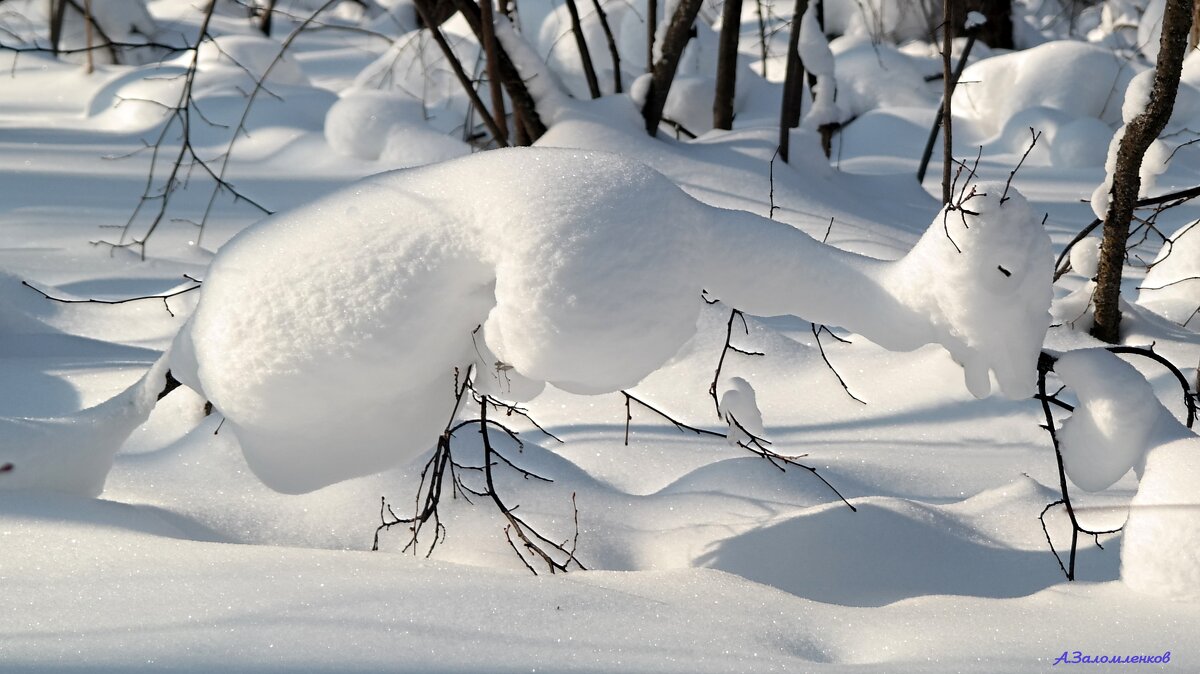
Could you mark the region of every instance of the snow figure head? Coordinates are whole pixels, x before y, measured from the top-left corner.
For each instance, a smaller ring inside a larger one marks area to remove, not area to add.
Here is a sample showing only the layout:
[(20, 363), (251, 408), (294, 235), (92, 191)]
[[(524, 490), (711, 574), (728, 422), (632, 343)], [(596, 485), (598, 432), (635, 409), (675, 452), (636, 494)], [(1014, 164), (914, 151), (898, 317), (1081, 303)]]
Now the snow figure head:
[(910, 305), (931, 315), (937, 339), (963, 368), (967, 387), (976, 398), (986, 396), (991, 388), (989, 370), (994, 374), (1001, 390), (1009, 397), (1025, 397), (1033, 393), (1037, 358), (1050, 320), (1049, 307), (1052, 295), (1053, 258), (1049, 238), (1018, 191), (1001, 183), (983, 183), (963, 188), (952, 205), (944, 208), (907, 257), (901, 261), (899, 275)]

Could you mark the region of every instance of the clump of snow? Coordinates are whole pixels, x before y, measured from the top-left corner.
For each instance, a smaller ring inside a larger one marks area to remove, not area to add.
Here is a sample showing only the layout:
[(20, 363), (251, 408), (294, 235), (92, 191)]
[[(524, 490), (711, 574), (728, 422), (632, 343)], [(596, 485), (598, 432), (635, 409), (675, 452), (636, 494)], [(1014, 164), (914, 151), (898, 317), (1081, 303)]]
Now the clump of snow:
[[(1120, 148), (1127, 126), (1137, 117), (1143, 113), (1149, 101), (1153, 82), (1154, 70), (1149, 70), (1141, 73), (1132, 79), (1127, 87), (1121, 110), (1123, 125), (1112, 137), (1105, 163), (1105, 179), (1094, 191), (1091, 198), (1091, 207), (1097, 218), (1105, 219), (1110, 201), (1113, 180)], [(1172, 150), (1160, 139), (1155, 139), (1143, 156), (1139, 172), (1140, 180), (1139, 197), (1147, 196), (1155, 188), (1158, 176), (1166, 171)]]
[(1062, 382), (1076, 392), (1079, 403), (1059, 431), (1060, 448), (1068, 477), (1080, 488), (1094, 492), (1107, 488), (1132, 469), (1140, 475), (1150, 447), (1162, 441), (1164, 432), (1178, 438), (1180, 426), (1162, 405), (1147, 380), (1133, 366), (1102, 348), (1070, 351), (1060, 356), (1054, 367)]
[(471, 146), (462, 141), (431, 129), (422, 122), (396, 125), (387, 132), (379, 159), (392, 167), (425, 165), (471, 154)]
[(1196, 293), (1200, 285), (1200, 228), (1193, 222), (1182, 227), (1164, 243), (1139, 289), (1137, 303), (1174, 322), (1186, 327), (1200, 324), (1200, 293)]
[(984, 15), (977, 11), (969, 11), (964, 24), (964, 28), (968, 31), (986, 24), (987, 20)]
[(1144, 593), (1174, 600), (1200, 600), (1200, 500), (1197, 488), (1200, 483), (1200, 441), (1193, 436), (1155, 447), (1149, 451), (1137, 493), (1132, 501), (1121, 547), (1121, 578), (1129, 587)]
[(1077, 273), (1089, 279), (1097, 274), (1102, 238), (1094, 236), (1089, 236), (1080, 240), (1072, 247), (1069, 257), (1071, 268)]
[(53, 418), (22, 418), (0, 417), (0, 435), (6, 440), (0, 450), (0, 465), (13, 464), (11, 469), (0, 473), (0, 490), (40, 489), (94, 497), (102, 492), (115, 455), (129, 435), (147, 420), (165, 383), (168, 358), (160, 358), (140, 380), (124, 392), (103, 403), (69, 416)]
[(1102, 165), (1106, 160), (1108, 147), (1112, 140), (1113, 132), (1111, 127), (1098, 119), (1090, 117), (1080, 117), (1059, 127), (1057, 133), (1050, 143), (1050, 161), (1055, 166), (1065, 168), (1087, 168)]
[(750, 213), (715, 209), (694, 200), (657, 172), (620, 156), (551, 149), (495, 151), (425, 168), (383, 174), (246, 230), (223, 247), (209, 270), (196, 311), (175, 342), (172, 366), (181, 381), (200, 390), (226, 416), (256, 474), (277, 490), (299, 492), (380, 470), (432, 447), (453, 404), (453, 376), (475, 362), (499, 391), (517, 381), (518, 398), (548, 382), (568, 392), (595, 394), (629, 388), (665, 363), (695, 332), (704, 288), (733, 305), (761, 315), (791, 313), (853, 330), (891, 349), (913, 349), (927, 343), (941, 343), (964, 367), (968, 388), (977, 396), (988, 395), (992, 370), (1006, 396), (1026, 396), (1032, 389), (1034, 366), (1048, 321), (1051, 263), (1048, 238), (1014, 189), (1002, 203), (1003, 185), (984, 185), (965, 210), (938, 217), (911, 253), (897, 263), (880, 261), (825, 246), (792, 227)]
[[(995, 134), (1003, 128), (1006, 121), (1018, 112), (1030, 107), (1043, 106), (1063, 111), (1074, 117), (1093, 117), (1110, 124), (1120, 123), (1120, 105), (1126, 87), (1137, 71), (1134, 66), (1105, 49), (1076, 41), (1058, 41), (1044, 44), (1028, 50), (999, 55), (968, 66), (962, 77), (964, 84), (954, 91), (954, 112), (975, 119), (984, 133)], [(1076, 72), (1088, 72), (1088, 77), (1075, 77)]]
[(725, 382), (720, 398), (719, 413), (728, 426), (727, 439), (730, 444), (749, 442), (754, 438), (761, 438), (765, 434), (761, 411), (758, 406), (755, 390), (743, 377), (731, 377)]
[(801, 124), (808, 129), (843, 121), (844, 115), (835, 102), (836, 84), (834, 69), (834, 58), (817, 17), (815, 4), (810, 4), (803, 15), (801, 21), (797, 50), (807, 72), (816, 77), (816, 82), (812, 87), (813, 101)]
[(343, 93), (339, 99), (329, 110), (326, 115), (324, 131), (327, 142), (339, 154), (371, 160), (379, 159), (389, 134), (394, 128), (420, 121), (424, 119), (424, 108), (420, 100), (401, 92), (397, 92), (355, 88)]
[(872, 44), (869, 40), (859, 37), (842, 36), (832, 41), (829, 46), (836, 59), (835, 69), (837, 80), (837, 103), (849, 117), (858, 117), (873, 109), (903, 107), (932, 107), (937, 101), (927, 85), (922, 73), (913, 63), (912, 59), (889, 44)]
[(963, 367), (968, 388), (977, 397), (986, 396), (991, 387), (987, 371), (992, 370), (1006, 395), (1017, 397), (1033, 390), (1032, 372), (1050, 319), (1047, 309), (1050, 303), (1052, 266), (1049, 238), (1034, 217), (1025, 199), (1015, 190), (998, 183), (976, 185), (977, 193), (963, 205), (978, 215), (944, 209), (911, 252), (901, 262), (907, 292), (923, 295), (909, 302), (918, 310), (939, 317), (935, 322), (937, 339)]

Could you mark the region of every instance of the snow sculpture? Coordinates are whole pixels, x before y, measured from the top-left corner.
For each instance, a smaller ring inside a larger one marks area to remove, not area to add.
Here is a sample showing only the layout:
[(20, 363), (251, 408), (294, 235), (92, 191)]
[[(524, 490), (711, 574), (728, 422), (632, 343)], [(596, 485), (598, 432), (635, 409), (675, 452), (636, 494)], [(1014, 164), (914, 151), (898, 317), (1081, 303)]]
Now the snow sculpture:
[(788, 313), (850, 329), (896, 351), (939, 343), (963, 366), (970, 391), (981, 398), (991, 392), (990, 371), (1006, 396), (1030, 395), (1036, 361), (1049, 320), (1051, 257), (1049, 240), (1020, 195), (1002, 185), (982, 185), (961, 209), (940, 215), (906, 258), (887, 263), (820, 244), (797, 229), (759, 216), (705, 206), (650, 168), (619, 156), (568, 150), (516, 149), (490, 152), (438, 165), (383, 174), (245, 230), (221, 249), (208, 274), (197, 309), (172, 346), (171, 369), (179, 380), (204, 394), (226, 416), (256, 474), (276, 490), (299, 493), (387, 467), (431, 448), (452, 405), (452, 375), (475, 365), (478, 380), (514, 399), (529, 399), (546, 381), (568, 391), (593, 395), (632, 386), (669, 359), (694, 332), (703, 289), (738, 308), (761, 315)]

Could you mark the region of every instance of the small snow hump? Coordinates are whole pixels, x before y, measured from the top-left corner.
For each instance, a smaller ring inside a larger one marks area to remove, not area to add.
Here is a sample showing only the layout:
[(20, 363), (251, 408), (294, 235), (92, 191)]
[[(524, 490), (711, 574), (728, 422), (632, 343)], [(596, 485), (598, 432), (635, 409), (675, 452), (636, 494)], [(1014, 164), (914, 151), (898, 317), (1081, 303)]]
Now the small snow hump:
[(978, 215), (954, 230), (963, 254), (948, 252), (940, 218), (908, 259), (888, 263), (823, 245), (791, 226), (749, 213), (708, 207), (644, 164), (617, 155), (561, 149), (529, 148), (492, 151), (430, 166), (381, 174), (244, 230), (221, 249), (209, 270), (196, 311), (173, 343), (171, 369), (181, 382), (202, 392), (227, 419), (255, 473), (276, 490), (297, 493), (384, 469), (432, 448), (454, 403), (453, 376), (470, 371), (489, 393), (516, 401), (536, 396), (545, 383), (578, 394), (599, 394), (629, 388), (666, 363), (695, 332), (704, 288), (737, 308), (764, 315), (791, 313), (856, 332), (889, 348), (912, 349), (927, 343), (942, 343), (969, 370), (973, 393), (986, 396), (989, 367), (1010, 395), (1033, 377), (1038, 341), (1048, 321), (1050, 248), (1021, 198), (982, 197)]

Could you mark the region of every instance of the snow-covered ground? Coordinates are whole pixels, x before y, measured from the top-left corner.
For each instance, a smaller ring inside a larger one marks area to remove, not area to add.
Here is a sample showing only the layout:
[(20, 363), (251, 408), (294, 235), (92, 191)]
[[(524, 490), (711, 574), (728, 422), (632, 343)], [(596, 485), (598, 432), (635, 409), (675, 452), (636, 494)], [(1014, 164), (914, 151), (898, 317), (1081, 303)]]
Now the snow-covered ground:
[[(473, 152), (461, 129), (469, 105), (433, 43), (415, 33), (410, 4), (365, 17), (352, 6), (327, 11), (276, 59), (289, 32), (320, 3), (282, 3), (274, 40), (260, 37), (239, 6), (221, 2), (191, 85), (183, 84), (191, 53), (141, 66), (79, 63), (0, 51), (0, 495), (0, 671), (571, 671), (1028, 672), (1095, 659), (1170, 655), (1163, 669), (1200, 670), (1199, 451), (1174, 376), (1151, 359), (1117, 360), (1086, 335), (1095, 241), (1082, 243), (1051, 290), (1051, 259), (1087, 222), (1128, 86), (1149, 65), (1128, 53), (1144, 41), (1099, 10), (1079, 19), (1089, 39), (1032, 46), (1068, 30), (1021, 2), (1023, 51), (1003, 55), (980, 46), (954, 99), (956, 154), (976, 166), (980, 195), (941, 215), (937, 163), (923, 187), (913, 177), (939, 98), (935, 46), (871, 44), (860, 20), (832, 1), (828, 21), (849, 34), (808, 53), (830, 54), (839, 92), (817, 121), (846, 118), (826, 161), (814, 130), (793, 131), (790, 165), (775, 157), (784, 29), (761, 62), (755, 8), (747, 3), (734, 131), (708, 130), (715, 33), (701, 25), (666, 111), (700, 137), (649, 139), (629, 94), (588, 101), (562, 8), (528, 0), (520, 17), (534, 50), (514, 56), (527, 75), (541, 56), (579, 99), (567, 99), (541, 70), (534, 89), (551, 130), (531, 149)], [(1126, 280), (1126, 344), (1155, 347), (1195, 386), (1200, 355), (1197, 208), (1167, 210), (1140, 248)], [(1041, 347), (1056, 353), (1071, 412), (1056, 409), (1075, 509), (1086, 529), (1126, 531), (1081, 537), (1074, 582), (1067, 582), (1046, 537), (1064, 554), (1072, 529), (1063, 508), (1043, 509), (1060, 498), (1058, 467), (1035, 389)], [(488, 424), (464, 423), (448, 439), (462, 489), (445, 488), (439, 511), (414, 544), (404, 523), (377, 533), (381, 518), (414, 514), (443, 428), (479, 418), (480, 402), (457, 388), (470, 374), (480, 395), (519, 403), (528, 415), (487, 404)], [(193, 151), (247, 199), (217, 191), (202, 166), (184, 170), (145, 246), (116, 246), (143, 238), (161, 203), (138, 199), (159, 194), (180, 141), (175, 120), (146, 193), (154, 142), (183, 86), (191, 86)], [(182, 0), (153, 0), (146, 15), (112, 10), (173, 45), (195, 39), (202, 12)], [(549, 574), (485, 493), (490, 488), (526, 523), (575, 557), (568, 574)], [(631, 4), (605, 3), (627, 62), (627, 85), (644, 67), (644, 26)], [(1200, 58), (1190, 57), (1168, 143), (1179, 146), (1200, 122)], [(1196, 146), (1184, 146), (1154, 178), (1153, 194), (1200, 185)], [(461, 17), (444, 27), (468, 65), (478, 52)], [(1029, 144), (1029, 126), (1043, 133), (1010, 186), (1005, 185)], [(888, 38), (908, 40), (912, 17), (900, 13)], [(750, 449), (792, 457), (817, 472), (756, 456)], [(167, 368), (184, 384), (156, 402)], [(35, 21), (40, 2), (0, 4)], [(603, 45), (603, 32), (587, 10), (588, 42)], [(492, 460), (494, 485), (477, 468)]]

